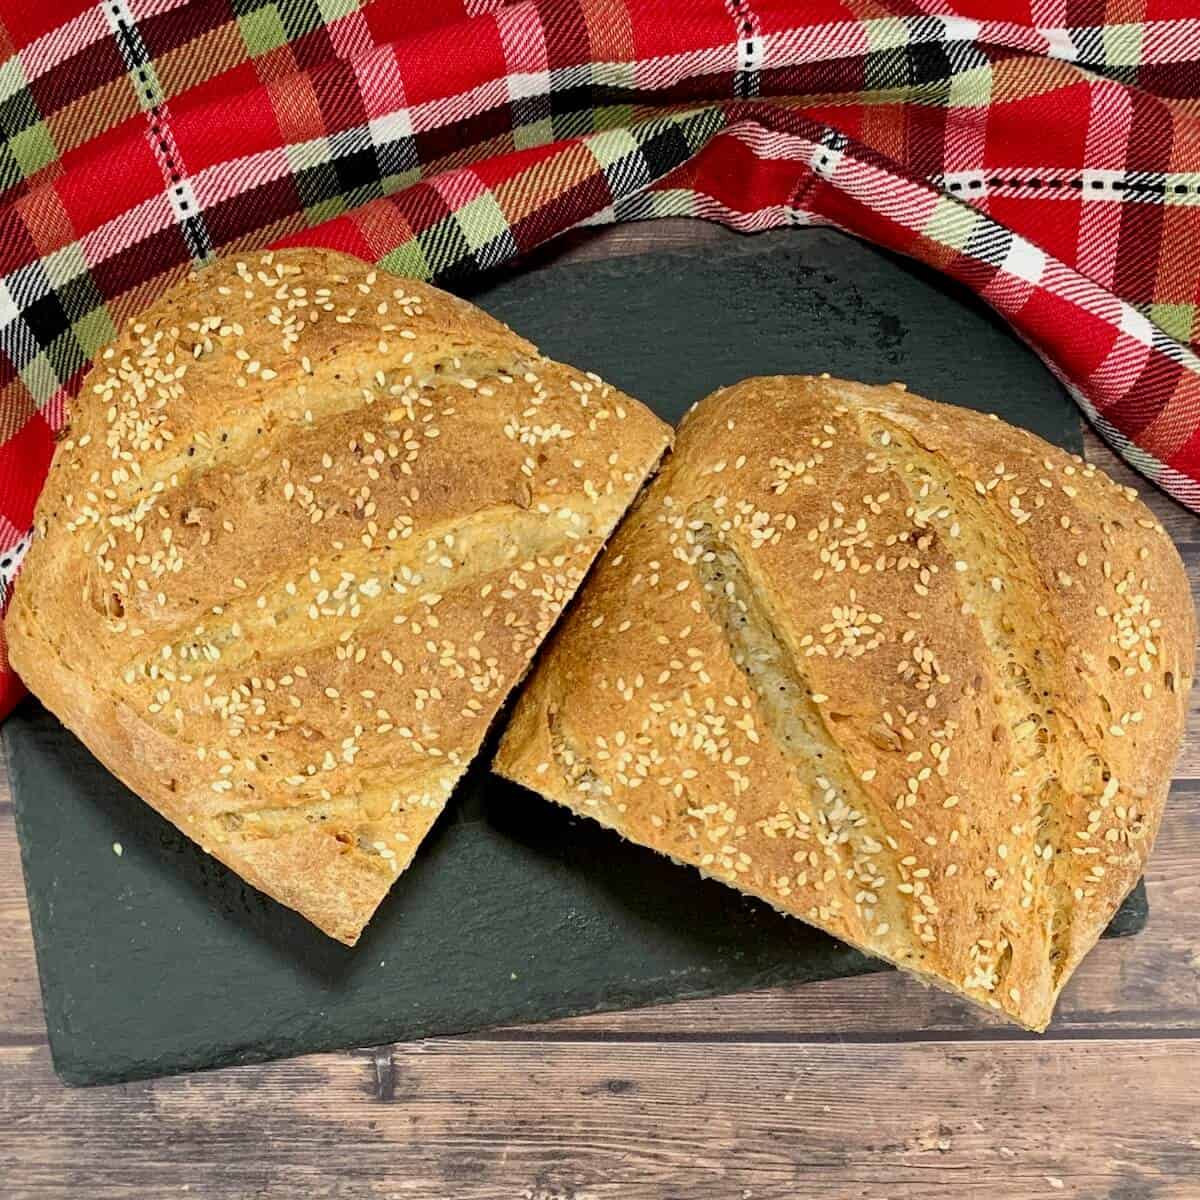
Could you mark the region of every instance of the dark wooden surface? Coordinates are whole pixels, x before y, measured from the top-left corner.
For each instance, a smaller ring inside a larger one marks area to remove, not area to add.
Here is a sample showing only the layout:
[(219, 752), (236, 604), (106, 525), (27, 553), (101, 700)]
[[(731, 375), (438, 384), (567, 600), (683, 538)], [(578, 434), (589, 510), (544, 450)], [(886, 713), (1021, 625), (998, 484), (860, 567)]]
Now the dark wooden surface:
[[(1143, 935), (1098, 946), (1069, 985), (1049, 1034), (1039, 1038), (1010, 1029), (894, 973), (278, 1063), (103, 1089), (67, 1090), (51, 1070), (6, 778), (0, 762), (0, 1198), (79, 1196), (107, 1200), (187, 1196), (215, 1200), (274, 1197), (505, 1200), (748, 1200), (1080, 1197), (1113, 1200), (1195, 1200), (1200, 1191), (1200, 719), (1194, 697), (1188, 734), (1158, 845), (1147, 874), (1152, 920)], [(545, 258), (611, 255), (734, 235), (680, 220), (580, 235)], [(1142, 493), (1176, 538), (1200, 595), (1200, 520), (1145, 485)], [(1089, 434), (1088, 456), (1124, 482), (1139, 482)]]

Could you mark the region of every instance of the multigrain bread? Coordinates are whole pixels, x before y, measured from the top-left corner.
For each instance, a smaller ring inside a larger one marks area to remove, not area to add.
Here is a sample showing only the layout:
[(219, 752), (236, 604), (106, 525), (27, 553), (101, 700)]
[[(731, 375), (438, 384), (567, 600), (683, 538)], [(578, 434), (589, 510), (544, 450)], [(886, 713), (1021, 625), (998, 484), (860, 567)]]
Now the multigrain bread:
[(20, 576), (6, 626), (12, 662), (29, 687), (130, 788), (245, 879), (344, 942), (352, 944), (431, 826), (494, 716), (669, 440), (669, 430), (646, 409), (592, 376), (541, 357), (535, 347), (463, 300), (330, 251), (300, 250), (222, 261), (190, 277), (124, 330), (91, 371), (35, 513), (37, 536)]
[(1038, 1031), (1047, 1025), (1058, 993), (1140, 874), (1159, 824), (1191, 684), (1195, 627), (1188, 586), (1174, 545), (1137, 497), (1080, 460), (998, 420), (879, 387), (809, 377), (750, 379), (701, 401), (680, 428), (675, 452), (620, 529), (523, 691), (494, 763), (499, 773), (887, 960)]

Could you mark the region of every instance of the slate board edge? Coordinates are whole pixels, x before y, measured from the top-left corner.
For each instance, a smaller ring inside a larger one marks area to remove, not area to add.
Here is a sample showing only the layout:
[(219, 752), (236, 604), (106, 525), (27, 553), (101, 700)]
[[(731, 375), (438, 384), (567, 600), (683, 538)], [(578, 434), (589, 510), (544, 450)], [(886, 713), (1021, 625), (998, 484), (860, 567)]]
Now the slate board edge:
[[(410, 1027), (398, 1033), (393, 1022), (365, 1041), (332, 1037), (325, 1041), (309, 1038), (289, 1046), (278, 1042), (269, 1049), (257, 1047), (229, 1055), (219, 1064), (198, 1066), (186, 1059), (172, 1060), (160, 1057), (152, 1064), (114, 1071), (95, 1064), (84, 1055), (56, 1054), (52, 1043), (51, 1054), (55, 1072), (62, 1082), (73, 1087), (101, 1086), (183, 1075), (331, 1052), (348, 1052), (384, 1045), (412, 1043), (427, 1038), (441, 1039), (484, 1034), (518, 1024), (536, 1025), (561, 1019), (630, 1011), (695, 1000), (703, 1000), (746, 993), (786, 984), (797, 986), (826, 980), (781, 981), (769, 979), (749, 980), (734, 988), (681, 988), (669, 998), (637, 999), (615, 998), (585, 1009), (575, 1003), (543, 1007), (537, 1017), (515, 1020), (520, 1014), (484, 1024), (470, 1022), (460, 1029)], [(848, 963), (843, 971), (833, 978), (853, 978), (894, 969), (887, 963), (868, 960)]]
[(13, 810), (33, 943), (48, 1043), (55, 1072), (63, 1082), (76, 1086), (84, 1086), (94, 1082), (116, 1082), (93, 1074), (84, 1073), (70, 1052), (64, 1039), (56, 1039), (50, 1025), (49, 1014), (56, 1009), (52, 994), (57, 982), (53, 974), (53, 967), (42, 951), (43, 940), (49, 945), (49, 933), (43, 934), (44, 898), (29, 887), (31, 843), (24, 826), (23, 803), (18, 798), (23, 792), (25, 769), (21, 747), (12, 735), (13, 724), (6, 720), (0, 730), (4, 743), (6, 763), (13, 801)]

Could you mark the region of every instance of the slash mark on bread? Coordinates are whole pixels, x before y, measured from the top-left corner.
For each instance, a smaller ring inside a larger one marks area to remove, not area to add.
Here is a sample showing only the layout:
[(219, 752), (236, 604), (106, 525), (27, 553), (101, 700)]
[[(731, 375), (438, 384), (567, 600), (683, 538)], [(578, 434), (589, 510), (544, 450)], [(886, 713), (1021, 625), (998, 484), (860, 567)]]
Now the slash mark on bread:
[[(1049, 606), (1040, 602), (1041, 582), (1018, 520), (997, 516), (997, 507), (978, 495), (973, 482), (957, 475), (943, 457), (926, 449), (905, 428), (877, 412), (860, 411), (859, 425), (877, 455), (893, 469), (910, 495), (912, 520), (918, 532), (941, 537), (957, 557), (954, 583), (966, 612), (973, 616), (996, 670), (989, 681), (1005, 727), (993, 731), (993, 738), (1007, 737), (1012, 748), (1009, 796), (997, 797), (997, 804), (1013, 806), (1013, 823), (1031, 822), (1036, 832), (1031, 863), (1024, 863), (1020, 909), (1036, 911), (1044, 932), (1051, 987), (1070, 963), (1070, 937), (1075, 901), (1057, 866), (1072, 849), (1064, 844), (1080, 801), (1065, 789), (1062, 780), (1078, 778), (1078, 771), (1065, 761), (1063, 746), (1070, 741), (1081, 746), (1081, 760), (1096, 754), (1084, 728), (1062, 717), (1054, 677), (1070, 661), (1062, 630), (1048, 623)], [(1011, 943), (997, 938), (976, 955), (975, 982), (992, 990), (1001, 986), (1012, 963)], [(1012, 929), (1027, 920), (1013, 911), (1004, 922)]]
[[(772, 615), (765, 589), (753, 582), (746, 561), (720, 531), (716, 514), (705, 504), (691, 509), (693, 536), (700, 553), (695, 562), (708, 612), (721, 629), (735, 663), (747, 679), (774, 740), (786, 755), (795, 778), (811, 798), (811, 808), (820, 827), (810, 832), (838, 861), (837, 883), (845, 910), (861, 908), (855, 896), (867, 888), (875, 897), (870, 918), (874, 922), (885, 921), (894, 928), (908, 928), (898, 892), (886, 886), (879, 859), (888, 838), (871, 814), (841, 747), (829, 735), (821, 709), (799, 664), (799, 657), (786, 643), (780, 624)], [(914, 942), (904, 958), (921, 959), (921, 948)]]

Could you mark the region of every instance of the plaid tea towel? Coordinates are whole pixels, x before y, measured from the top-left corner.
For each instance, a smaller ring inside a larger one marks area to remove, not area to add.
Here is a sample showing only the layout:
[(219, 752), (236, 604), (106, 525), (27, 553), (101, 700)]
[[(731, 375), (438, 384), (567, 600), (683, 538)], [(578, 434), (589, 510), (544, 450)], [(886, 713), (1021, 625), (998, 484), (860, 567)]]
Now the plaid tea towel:
[[(830, 224), (923, 261), (972, 287), (1036, 348), (1106, 439), (1134, 465), (1185, 504), (1200, 509), (1200, 365), (1197, 360), (1200, 214), (1200, 12), (1163, 0), (422, 0), (4, 0), (0, 17), (0, 577), (4, 598), (26, 544), (34, 499), (89, 362), (122, 320), (194, 265), (224, 250), (303, 242), (348, 250), (392, 271), (453, 285), (578, 225), (682, 215), (710, 219), (746, 232), (784, 225)], [(21, 694), (0, 647), (0, 714)]]

